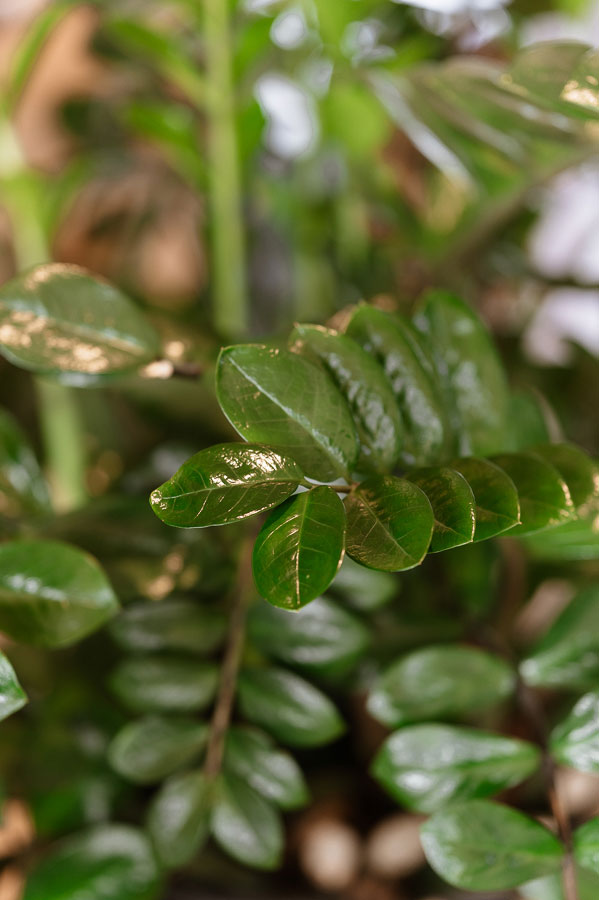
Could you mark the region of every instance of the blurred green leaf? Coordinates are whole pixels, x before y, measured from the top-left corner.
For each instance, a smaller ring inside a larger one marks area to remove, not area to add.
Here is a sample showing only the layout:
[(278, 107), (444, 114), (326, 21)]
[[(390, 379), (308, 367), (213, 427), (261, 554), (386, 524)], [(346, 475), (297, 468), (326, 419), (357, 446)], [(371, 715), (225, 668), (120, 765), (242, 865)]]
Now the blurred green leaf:
[(195, 720), (172, 716), (161, 717), (153, 715), (132, 721), (123, 727), (114, 738), (108, 748), (108, 758), (113, 768), (126, 779), (141, 784), (158, 782), (186, 764), (192, 762), (205, 748), (208, 736), (208, 725)]
[(19, 682), (11, 664), (3, 652), (0, 651), (0, 721), (1, 721), (20, 709), (26, 704), (28, 699)]
[(270, 870), (276, 868), (280, 863), (283, 851), (283, 829), (279, 814), (267, 801), (243, 780), (231, 774), (221, 776), (218, 783), (214, 806), (211, 817), (210, 830), (220, 847), (238, 861), (255, 868)]
[(512, 532), (513, 536), (526, 535), (549, 528), (553, 528), (573, 518), (574, 508), (567, 486), (557, 469), (552, 465), (533, 453), (522, 453), (518, 454), (505, 454), (493, 457), (491, 461), (500, 467), (512, 480), (518, 492), (521, 524), (515, 526)]
[(148, 655), (128, 658), (121, 662), (113, 672), (110, 678), (110, 687), (121, 702), (130, 709), (136, 712), (150, 712), (185, 713), (205, 709), (211, 702), (215, 694), (218, 680), (218, 669), (215, 664), (200, 662), (193, 659), (177, 656)]
[(519, 522), (520, 510), (518, 492), (512, 480), (504, 470), (485, 459), (470, 457), (451, 461), (451, 466), (465, 477), (473, 493), (475, 502), (475, 528), (473, 541), (477, 542), (493, 537), (510, 529)]
[(574, 445), (568, 444), (546, 444), (532, 448), (533, 455), (540, 456), (557, 470), (568, 488), (574, 506), (578, 508), (585, 505), (594, 497), (599, 496), (599, 468), (587, 455)]
[(336, 595), (340, 595), (350, 606), (361, 612), (369, 612), (387, 605), (397, 594), (399, 590), (399, 584), (392, 574), (365, 568), (346, 555), (338, 573), (331, 587), (331, 591)]
[(210, 813), (212, 800), (212, 790), (201, 771), (192, 771), (186, 773), (174, 775), (165, 782), (153, 798), (149, 810), (147, 826), (157, 854), (162, 864), (167, 868), (179, 868), (189, 863), (202, 847), (208, 837)]
[(585, 823), (576, 830), (573, 837), (574, 854), (577, 861), (582, 867), (599, 875), (599, 816), (597, 816)]
[(599, 692), (595, 691), (584, 695), (575, 705), (568, 716), (559, 723), (551, 733), (550, 742), (551, 753), (558, 761), (579, 771), (599, 773)]
[(287, 752), (276, 747), (268, 736), (256, 729), (237, 727), (229, 728), (226, 736), (223, 767), (225, 771), (231, 772), (268, 800), (285, 809), (295, 809), (304, 805), (308, 799), (308, 792), (302, 772), (294, 758)]
[(168, 599), (158, 602), (145, 602), (128, 605), (110, 624), (110, 633), (120, 647), (127, 651), (139, 651), (143, 652), (169, 650), (200, 654), (210, 653), (222, 645), (226, 632), (227, 622), (226, 614), (222, 610), (203, 607), (197, 602), (181, 599)]
[(0, 513), (10, 519), (23, 515), (37, 514), (50, 511), (50, 501), (46, 483), (34, 454), (17, 423), (5, 410), (0, 409)]

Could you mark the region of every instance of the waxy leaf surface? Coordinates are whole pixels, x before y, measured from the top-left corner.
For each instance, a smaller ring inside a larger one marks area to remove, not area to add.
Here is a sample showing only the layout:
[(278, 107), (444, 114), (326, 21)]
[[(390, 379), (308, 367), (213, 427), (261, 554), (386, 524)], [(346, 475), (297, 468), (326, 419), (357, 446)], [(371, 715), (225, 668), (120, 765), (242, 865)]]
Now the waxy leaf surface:
[(553, 757), (563, 764), (584, 772), (590, 772), (599, 774), (599, 692), (595, 691), (586, 694), (580, 698), (568, 716), (555, 727), (550, 738), (550, 747)]
[(208, 836), (212, 795), (211, 786), (207, 783), (202, 771), (193, 771), (174, 775), (165, 782), (153, 798), (149, 811), (147, 825), (160, 861), (166, 868), (179, 868), (190, 862), (202, 847)]
[(210, 825), (211, 833), (223, 850), (240, 862), (251, 867), (268, 870), (276, 868), (280, 864), (284, 841), (283, 827), (278, 811), (242, 779), (228, 773), (219, 779)]
[(27, 697), (19, 682), (11, 664), (5, 655), (0, 650), (0, 721), (1, 721), (24, 706), (27, 702)]
[(535, 455), (540, 456), (547, 462), (554, 466), (561, 476), (567, 486), (575, 508), (583, 506), (593, 497), (599, 495), (599, 468), (587, 455), (576, 446), (568, 444), (545, 444), (533, 448), (531, 452)]
[(206, 745), (208, 734), (207, 725), (190, 718), (149, 715), (126, 724), (115, 736), (108, 748), (108, 758), (113, 768), (121, 775), (131, 781), (142, 784), (158, 782), (198, 756)]
[(22, 515), (38, 514), (50, 511), (50, 501), (46, 484), (35, 456), (16, 421), (4, 410), (0, 408), (0, 516), (15, 518)]
[(144, 712), (185, 713), (205, 709), (212, 700), (216, 690), (218, 678), (218, 669), (216, 665), (178, 656), (169, 656), (149, 655), (128, 658), (121, 662), (112, 674), (110, 680), (110, 686), (121, 702), (133, 711)]
[(566, 484), (558, 471), (554, 466), (532, 453), (506, 454), (493, 457), (492, 461), (506, 472), (516, 486), (519, 498), (521, 523), (513, 529), (513, 536), (529, 534), (559, 525), (570, 520), (574, 514), (574, 507)]
[(451, 467), (462, 474), (468, 482), (473, 493), (475, 502), (475, 521), (474, 542), (485, 540), (507, 531), (520, 522), (520, 505), (517, 490), (509, 475), (502, 469), (486, 459), (471, 457), (467, 457), (451, 461)]
[(129, 604), (111, 623), (110, 632), (115, 641), (125, 650), (139, 652), (171, 650), (199, 654), (211, 653), (221, 645), (226, 634), (227, 618), (223, 610), (206, 608), (191, 600), (169, 598), (159, 602), (145, 602)]
[(429, 552), (438, 552), (472, 542), (475, 529), (475, 502), (473, 493), (466, 479), (459, 472), (447, 467), (421, 469), (409, 473), (409, 480), (420, 488), (425, 493), (432, 507), (434, 518), (434, 527)]
[(287, 752), (275, 746), (271, 738), (259, 730), (245, 727), (232, 727), (226, 734), (223, 768), (231, 772), (246, 783), (265, 798), (284, 809), (294, 809), (302, 806), (308, 801), (308, 792), (302, 772), (294, 758)]

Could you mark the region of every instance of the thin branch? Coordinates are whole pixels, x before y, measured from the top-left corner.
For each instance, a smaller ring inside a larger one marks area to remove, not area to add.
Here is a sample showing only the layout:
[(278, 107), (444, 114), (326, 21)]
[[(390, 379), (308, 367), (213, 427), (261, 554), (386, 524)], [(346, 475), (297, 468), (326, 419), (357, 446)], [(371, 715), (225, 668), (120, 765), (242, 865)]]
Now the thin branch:
[[(341, 485), (337, 484), (329, 484), (323, 485), (329, 487), (335, 491), (341, 493), (351, 493), (359, 484), (359, 482), (352, 482), (348, 484)], [(306, 479), (305, 479), (300, 483), (309, 489), (321, 486), (323, 486), (317, 483), (314, 483)]]

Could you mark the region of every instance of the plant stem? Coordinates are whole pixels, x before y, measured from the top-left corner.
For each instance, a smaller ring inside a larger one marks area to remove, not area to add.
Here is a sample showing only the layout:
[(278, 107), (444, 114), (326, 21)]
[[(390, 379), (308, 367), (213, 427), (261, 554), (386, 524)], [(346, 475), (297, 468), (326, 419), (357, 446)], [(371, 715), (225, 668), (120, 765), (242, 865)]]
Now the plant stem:
[(249, 314), (246, 293), (245, 258), (240, 165), (236, 123), (230, 7), (228, 0), (203, 0), (204, 47), (206, 74), (206, 107), (208, 135), (208, 166), (212, 235), (211, 243), (213, 316), (216, 329), (228, 339), (247, 334)]
[[(325, 485), (335, 491), (341, 493), (351, 493), (359, 484), (359, 482), (350, 482), (352, 483), (343, 485), (337, 484), (329, 484)], [(300, 482), (302, 486), (311, 489), (316, 487), (323, 486), (316, 483), (311, 482), (305, 479)]]

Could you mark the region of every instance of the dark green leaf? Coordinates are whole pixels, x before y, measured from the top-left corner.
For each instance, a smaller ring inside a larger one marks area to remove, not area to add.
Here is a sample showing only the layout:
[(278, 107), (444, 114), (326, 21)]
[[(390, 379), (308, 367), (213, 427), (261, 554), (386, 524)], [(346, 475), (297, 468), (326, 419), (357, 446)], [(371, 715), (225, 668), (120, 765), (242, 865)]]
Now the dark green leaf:
[(444, 391), (453, 431), (457, 438), (458, 452), (462, 455), (486, 455), (501, 451), (506, 447), (508, 431), (509, 394), (505, 374), (491, 339), (477, 315), (462, 301), (454, 295), (441, 291), (434, 291), (427, 295), (416, 319), (416, 324), (429, 339), (441, 385)]
[(145, 602), (128, 605), (110, 625), (110, 631), (113, 637), (122, 648), (129, 651), (146, 651), (177, 650), (200, 654), (212, 652), (220, 646), (226, 633), (227, 620), (224, 611), (205, 608), (195, 602), (186, 600), (169, 599), (158, 602)]
[(573, 503), (576, 508), (583, 506), (593, 497), (599, 495), (599, 469), (587, 455), (574, 445), (566, 444), (548, 444), (532, 448), (534, 456), (539, 456), (556, 468), (567, 486)]
[(400, 804), (409, 809), (430, 813), (454, 801), (488, 796), (519, 783), (529, 776), (539, 765), (540, 753), (532, 744), (470, 728), (433, 724), (424, 724), (402, 728), (387, 739), (375, 759), (372, 770), (378, 780)]
[(576, 704), (569, 715), (554, 729), (551, 735), (550, 744), (552, 754), (558, 761), (579, 771), (599, 773), (599, 692), (595, 691), (584, 695)]
[(134, 371), (160, 354), (159, 336), (133, 303), (116, 288), (94, 277), (79, 267), (60, 263), (51, 263), (35, 268), (0, 288), (0, 345), (5, 356), (17, 365), (38, 373), (62, 373), (72, 383), (85, 384), (89, 379), (104, 375)]
[(498, 657), (471, 647), (455, 645), (443, 645), (416, 650), (396, 662), (379, 677), (368, 697), (368, 709), (373, 716), (385, 724), (394, 727), (413, 721), (464, 714), (489, 706), (510, 695), (515, 686), (515, 675), (507, 664)]
[(61, 842), (27, 879), (24, 900), (112, 900), (155, 900), (161, 893), (161, 876), (148, 839), (141, 831), (127, 825), (109, 824), (97, 826)]
[(509, 449), (514, 452), (526, 450), (538, 444), (547, 444), (551, 440), (547, 425), (545, 413), (537, 393), (531, 390), (511, 391), (509, 417), (511, 437)]
[(218, 670), (216, 665), (176, 656), (156, 656), (133, 657), (125, 660), (114, 670), (110, 679), (111, 688), (124, 705), (136, 712), (153, 712), (184, 713), (204, 709), (209, 705), (215, 694), (218, 678)]
[(0, 721), (1, 721), (20, 709), (27, 703), (27, 697), (18, 680), (12, 666), (6, 656), (0, 650)]
[(591, 514), (567, 522), (550, 531), (531, 535), (522, 539), (528, 552), (536, 559), (547, 560), (553, 563), (559, 561), (592, 560), (599, 558), (599, 521), (596, 514)]
[(348, 336), (315, 325), (297, 325), (290, 338), (295, 344), (294, 349), (298, 348), (313, 354), (324, 363), (341, 392), (346, 399), (355, 421), (361, 447), (359, 466), (369, 471), (387, 472), (397, 460), (403, 443), (403, 428), (400, 413), (389, 381), (376, 361), (357, 343)]
[(429, 552), (438, 552), (472, 542), (475, 529), (475, 502), (473, 492), (464, 476), (450, 467), (422, 469), (409, 473), (409, 479), (425, 493), (432, 507), (434, 518), (434, 527)]
[(0, 515), (11, 519), (24, 514), (32, 514), (50, 511), (50, 502), (47, 487), (34, 454), (15, 420), (5, 411), (0, 408)]
[(520, 507), (518, 493), (513, 482), (504, 470), (485, 459), (470, 457), (452, 461), (451, 466), (465, 477), (473, 492), (475, 503), (475, 529), (473, 541), (477, 542), (493, 537), (510, 529), (520, 521)]
[(222, 349), (217, 368), (217, 396), (223, 412), (240, 435), (248, 441), (271, 445), (295, 460), (309, 477), (322, 481), (350, 475), (355, 464), (358, 452), (358, 440), (349, 408), (330, 377), (322, 368), (290, 351), (255, 345), (240, 345)]
[(201, 527), (227, 524), (247, 518), (276, 506), (294, 493), (303, 475), (295, 462), (268, 448), (255, 445), (230, 443), (213, 446), (199, 452), (186, 462), (172, 478), (152, 493), (151, 504), (156, 515), (168, 525), (180, 527)]
[(113, 739), (108, 749), (108, 758), (113, 768), (121, 775), (131, 781), (142, 784), (146, 784), (160, 781), (184, 765), (193, 761), (205, 748), (208, 735), (208, 727), (203, 723), (190, 718), (147, 716), (126, 724)]
[(211, 832), (223, 850), (241, 863), (260, 869), (274, 869), (279, 865), (282, 857), (284, 840), (282, 824), (278, 812), (243, 780), (230, 774), (220, 777), (210, 824)]
[(594, 688), (599, 678), (599, 586), (592, 585), (583, 590), (576, 596), (552, 625), (528, 658), (521, 663), (521, 674), (528, 683), (541, 686)]
[(399, 582), (393, 575), (388, 573), (369, 569), (353, 561), (347, 554), (331, 588), (333, 592), (340, 595), (348, 604), (358, 611), (369, 612), (388, 604), (399, 593)]
[(347, 333), (379, 362), (389, 381), (403, 420), (405, 434), (402, 458), (408, 465), (421, 465), (436, 461), (442, 453), (446, 440), (446, 423), (440, 398), (435, 384), (430, 374), (422, 364), (422, 350), (419, 346), (419, 338), (408, 323), (396, 316), (392, 316), (376, 308), (363, 304), (357, 307), (346, 328)]
[(344, 731), (344, 724), (332, 702), (318, 689), (302, 678), (283, 669), (270, 668), (266, 669), (248, 669), (241, 672), (238, 682), (239, 705), (244, 715), (252, 722), (262, 727), (283, 743), (295, 746), (315, 746), (335, 740)]
[(576, 830), (573, 837), (574, 853), (576, 859), (579, 864), (585, 868), (599, 875), (599, 815), (584, 824)]
[(425, 494), (417, 487), (408, 481), (391, 476), (374, 476), (361, 483), (359, 487), (349, 495), (346, 501), (347, 524), (346, 545), (347, 553), (358, 562), (369, 567), (386, 571), (396, 571), (412, 568), (421, 562), (428, 549), (433, 531), (434, 519), (432, 508)]
[(118, 611), (118, 602), (105, 575), (95, 559), (75, 547), (54, 541), (20, 540), (0, 545), (0, 630), (18, 641), (50, 647), (60, 647), (72, 644), (99, 628)]
[(301, 770), (292, 756), (287, 752), (276, 747), (268, 736), (256, 729), (233, 727), (227, 732), (223, 768), (231, 772), (268, 800), (285, 809), (294, 809), (305, 805), (308, 799), (308, 791)]
[(473, 800), (450, 806), (436, 813), (421, 829), (421, 840), (428, 862), (437, 873), (452, 885), (467, 890), (493, 891), (512, 888), (538, 877), (555, 872), (560, 868), (563, 851), (562, 845), (546, 828), (514, 809), (484, 800)]
[(558, 470), (540, 457), (530, 453), (496, 455), (492, 461), (507, 473), (515, 485), (519, 496), (521, 524), (514, 527), (512, 534), (516, 536), (533, 533), (548, 528), (554, 527), (571, 519), (574, 514), (574, 509), (568, 489)]
[(318, 486), (291, 498), (271, 513), (258, 535), (253, 552), (253, 572), (256, 585), (262, 596), (275, 606), (292, 610), (300, 609), (325, 591), (335, 576), (343, 558), (345, 533), (345, 512), (343, 504), (336, 492), (328, 486)]
[(177, 868), (188, 864), (198, 852), (208, 837), (212, 792), (202, 772), (192, 771), (182, 774), (174, 775), (165, 782), (154, 797), (149, 810), (147, 826), (159, 859), (166, 868)]

